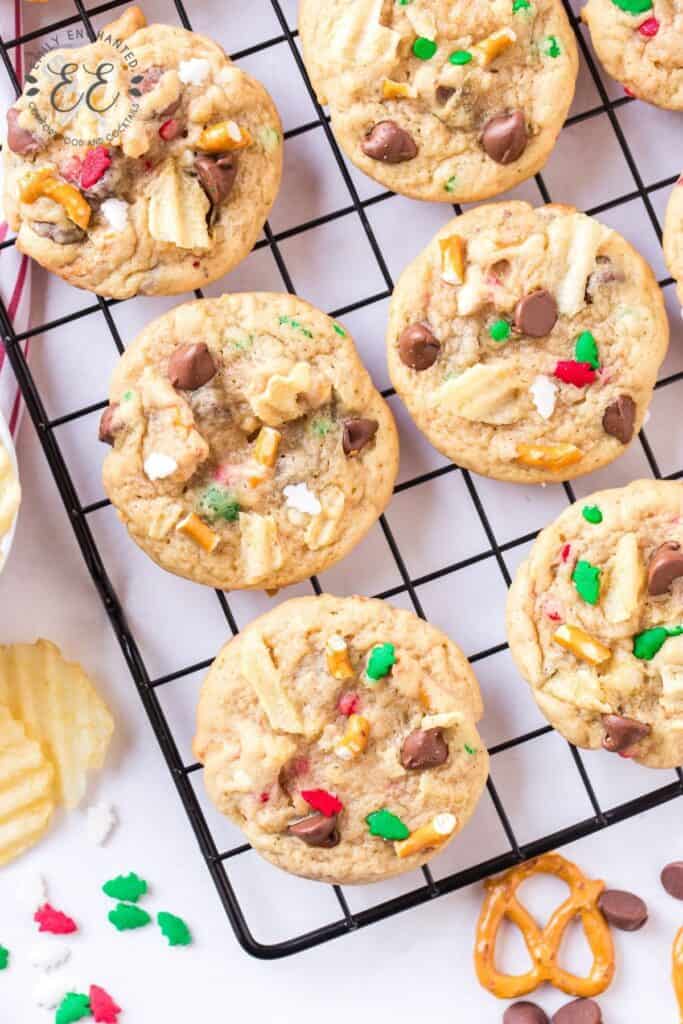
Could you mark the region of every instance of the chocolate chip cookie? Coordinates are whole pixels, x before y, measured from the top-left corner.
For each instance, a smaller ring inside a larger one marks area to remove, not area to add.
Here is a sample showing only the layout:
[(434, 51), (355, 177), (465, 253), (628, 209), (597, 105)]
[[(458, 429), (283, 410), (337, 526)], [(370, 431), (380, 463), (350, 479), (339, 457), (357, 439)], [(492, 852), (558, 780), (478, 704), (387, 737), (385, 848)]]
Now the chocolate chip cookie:
[(665, 258), (669, 269), (678, 284), (677, 293), (683, 306), (683, 176), (674, 188), (667, 207), (663, 241)]
[(652, 767), (674, 767), (683, 763), (683, 485), (679, 482), (642, 480), (620, 489), (599, 492), (569, 507), (538, 537), (527, 561), (520, 567), (509, 594), (507, 619), (510, 648), (520, 673), (526, 679), (542, 712), (562, 735), (582, 748), (603, 748)]
[(18, 235), (18, 248), (74, 285), (108, 297), (125, 298), (137, 294), (175, 294), (204, 286), (228, 272), (250, 252), (276, 195), (282, 168), (282, 134), (278, 113), (264, 88), (230, 61), (217, 44), (179, 27), (147, 25), (140, 9), (131, 7), (115, 22), (102, 30), (95, 43), (76, 49), (49, 51), (31, 72), (19, 101), (8, 110), (4, 200), (7, 219)]
[(648, 265), (620, 235), (571, 207), (553, 204), (535, 210), (526, 203), (510, 201), (476, 208), (448, 223), (401, 276), (392, 299), (388, 336), (388, 356), (391, 379), (419, 427), (439, 450), (461, 466), (499, 479), (529, 483), (566, 480), (605, 465), (621, 454), (640, 428), (668, 342), (668, 324), (660, 291)]
[(466, 825), (485, 786), (489, 758), (475, 727), (483, 709), (476, 677), (459, 648), (445, 635), (411, 613), (373, 599), (324, 596), (290, 600), (255, 621), (222, 649), (202, 686), (194, 750), (204, 767), (205, 787), (218, 809), (241, 827), (256, 850), (279, 867), (304, 877), (338, 883), (367, 883), (415, 869), (440, 850)]
[(345, 556), (370, 528), (390, 500), (398, 462), (397, 435), (391, 412), (373, 385), (345, 328), (295, 296), (260, 293), (228, 295), (181, 305), (150, 324), (127, 349), (112, 377), (109, 405), (101, 418), (100, 439), (114, 446), (104, 463), (104, 487), (135, 541), (161, 566), (182, 576), (222, 589), (282, 587), (321, 571)]
[(458, 4), (440, 0), (413, 0), (409, 3), (379, 0), (301, 0), (298, 23), (307, 68), (321, 103), (329, 105), (333, 128), (343, 150), (358, 167), (391, 190), (414, 198), (454, 203), (484, 199), (508, 190), (540, 170), (549, 155), (572, 102), (578, 66), (575, 38), (560, 0), (497, 0), (489, 4)]
[(663, 108), (683, 111), (683, 0), (589, 0), (581, 12), (581, 17), (589, 27), (593, 44), (599, 59), (608, 73), (624, 85), (632, 95)]

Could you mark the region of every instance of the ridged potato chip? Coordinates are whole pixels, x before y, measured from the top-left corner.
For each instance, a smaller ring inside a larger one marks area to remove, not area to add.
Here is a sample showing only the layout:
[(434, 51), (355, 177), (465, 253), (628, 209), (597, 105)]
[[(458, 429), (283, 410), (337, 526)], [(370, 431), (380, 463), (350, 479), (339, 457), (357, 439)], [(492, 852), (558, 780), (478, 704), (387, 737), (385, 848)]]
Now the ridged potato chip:
[(41, 744), (55, 769), (55, 791), (57, 798), (69, 809), (76, 807), (85, 793), (88, 774), (101, 768), (114, 728), (113, 718), (80, 665), (66, 661), (53, 643), (40, 639), (34, 645), (18, 644), (0, 647), (0, 704), (6, 705), (12, 715), (23, 722), (29, 737)]
[(53, 791), (54, 772), (52, 766), (45, 756), (38, 742), (28, 738), (23, 724), (14, 719), (6, 706), (0, 705), (0, 866), (6, 863), (34, 844), (46, 830), (55, 807)]

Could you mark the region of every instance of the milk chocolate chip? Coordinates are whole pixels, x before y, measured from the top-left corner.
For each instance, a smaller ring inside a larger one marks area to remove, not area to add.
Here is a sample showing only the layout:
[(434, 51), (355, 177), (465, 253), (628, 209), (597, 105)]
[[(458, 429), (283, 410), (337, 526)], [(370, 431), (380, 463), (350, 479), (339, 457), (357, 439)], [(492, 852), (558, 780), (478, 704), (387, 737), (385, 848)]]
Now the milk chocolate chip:
[(485, 125), (482, 136), (482, 146), (489, 157), (496, 162), (502, 164), (508, 164), (518, 159), (526, 148), (528, 137), (524, 114), (520, 111), (515, 111), (509, 114), (498, 115), (490, 119)]
[(625, 931), (635, 931), (641, 928), (646, 922), (648, 918), (648, 910), (644, 901), (639, 897), (629, 892), (620, 890), (604, 890), (598, 900), (598, 906), (610, 925)]
[(98, 437), (101, 442), (114, 446), (115, 432), (113, 422), (115, 414), (119, 406), (116, 402), (115, 404), (107, 406), (104, 410), (101, 417), (99, 425)]
[(10, 150), (15, 153), (22, 156), (32, 156), (42, 148), (40, 140), (30, 132), (19, 125), (18, 121), (20, 113), (16, 108), (10, 107), (7, 112), (7, 143)]
[(234, 185), (237, 173), (237, 156), (232, 154), (214, 158), (204, 155), (199, 156), (195, 159), (194, 167), (200, 182), (213, 205), (218, 206), (228, 197)]
[(373, 159), (392, 164), (404, 162), (412, 159), (417, 155), (418, 147), (410, 134), (392, 120), (378, 122), (365, 137), (361, 147), (364, 154)]
[(548, 1017), (541, 1007), (529, 1001), (522, 1001), (509, 1006), (506, 1010), (503, 1016), (503, 1024), (548, 1024)]
[(599, 1005), (591, 999), (578, 999), (561, 1007), (552, 1017), (552, 1024), (602, 1024), (603, 1017)]
[(46, 237), (57, 244), (64, 245), (79, 243), (85, 238), (86, 233), (75, 224), (68, 227), (64, 227), (50, 222), (42, 221), (31, 221), (30, 224), (31, 229), (41, 237)]
[(168, 375), (173, 387), (183, 390), (197, 390), (213, 378), (217, 369), (206, 343), (194, 343), (176, 348), (169, 362)]
[(294, 823), (288, 827), (288, 832), (300, 839), (309, 846), (316, 847), (330, 848), (336, 846), (340, 841), (337, 825), (337, 816), (328, 817), (320, 813), (316, 813)]
[(615, 437), (623, 444), (628, 444), (631, 440), (633, 435), (636, 411), (635, 401), (629, 395), (623, 394), (608, 406), (604, 413), (602, 423), (604, 431), (608, 434)]
[(440, 344), (427, 326), (419, 322), (408, 327), (403, 331), (398, 340), (399, 354), (402, 362), (409, 367), (419, 371), (425, 370), (433, 365), (439, 354)]
[(400, 758), (402, 766), (407, 769), (422, 769), (438, 767), (448, 759), (448, 746), (444, 738), (441, 728), (432, 728), (425, 730), (415, 730), (408, 735), (402, 744)]
[(345, 455), (350, 456), (358, 454), (374, 437), (378, 429), (378, 421), (371, 419), (355, 418), (344, 421), (342, 444)]
[(604, 728), (604, 735), (602, 744), (603, 748), (611, 752), (622, 752), (628, 750), (647, 737), (651, 731), (650, 725), (630, 718), (610, 714), (601, 716)]
[(674, 898), (679, 900), (683, 900), (683, 861), (669, 863), (662, 871), (660, 876), (661, 882), (666, 892)]
[(648, 567), (648, 593), (653, 596), (658, 596), (667, 592), (675, 579), (683, 576), (683, 551), (679, 543), (674, 541), (670, 541), (662, 544), (655, 550), (650, 559)]
[(541, 289), (525, 295), (517, 304), (514, 315), (515, 326), (521, 333), (530, 337), (538, 338), (546, 336), (551, 332), (558, 318), (557, 304), (553, 296), (547, 290)]

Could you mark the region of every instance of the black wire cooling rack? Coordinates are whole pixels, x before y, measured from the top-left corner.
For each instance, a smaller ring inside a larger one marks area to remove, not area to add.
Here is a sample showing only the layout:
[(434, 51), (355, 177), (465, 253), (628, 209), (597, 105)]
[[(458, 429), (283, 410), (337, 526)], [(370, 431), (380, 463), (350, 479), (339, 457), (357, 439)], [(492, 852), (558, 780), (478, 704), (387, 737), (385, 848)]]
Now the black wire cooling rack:
[[(230, 881), (230, 862), (251, 850), (247, 843), (223, 851), (218, 848), (190, 781), (199, 764), (185, 765), (156, 691), (165, 684), (209, 667), (210, 661), (199, 662), (160, 678), (151, 678), (123, 608), (107, 574), (89, 524), (89, 515), (109, 504), (105, 500), (82, 506), (55, 432), (57, 427), (105, 408), (106, 401), (99, 401), (57, 418), (49, 419), (21, 344), (73, 320), (100, 315), (119, 353), (125, 350), (111, 311), (114, 301), (91, 298), (80, 310), (17, 333), (5, 306), (0, 300), (0, 327), (4, 344), (81, 550), (119, 642), (206, 863), (239, 942), (247, 952), (259, 958), (272, 959), (293, 954), (391, 916), (509, 868), (523, 860), (566, 844), (683, 795), (683, 773), (677, 768), (678, 780), (608, 809), (601, 807), (579, 751), (569, 748), (593, 812), (591, 816), (529, 843), (519, 844), (504, 805), (491, 779), (488, 789), (510, 849), (503, 853), (436, 881), (428, 867), (422, 868), (422, 878), (413, 890), (357, 912), (351, 912), (342, 888), (333, 886), (339, 909), (338, 917), (321, 927), (270, 945), (255, 939)], [(257, 248), (270, 246), (286, 291), (296, 291), (279, 245), (286, 238), (356, 212), (385, 282), (384, 290), (329, 313), (336, 318), (386, 299), (392, 292), (393, 280), (367, 215), (368, 208), (391, 197), (388, 191), (362, 201), (307, 76), (291, 26), (279, 0), (270, 0), (281, 33), (231, 56), (241, 59), (283, 43), (287, 44), (316, 111), (316, 119), (285, 133), (286, 139), (321, 127), (349, 194), (348, 206), (275, 235), (267, 224)], [(407, 594), (416, 613), (425, 618), (416, 586), (493, 556), (507, 586), (511, 580), (503, 553), (534, 540), (535, 532), (499, 544), (470, 472), (449, 464), (397, 485), (397, 494), (448, 473), (461, 473), (488, 540), (488, 550), (415, 580), (411, 577), (386, 518), (380, 524), (401, 578), (401, 584), (375, 596), (385, 598)], [(607, 114), (633, 181), (632, 190), (585, 212), (595, 215), (640, 198), (660, 241), (662, 230), (650, 194), (675, 182), (674, 177), (646, 186), (614, 110), (633, 101), (628, 95), (610, 101), (576, 16), (564, 0), (582, 54), (600, 98), (600, 104), (567, 120), (568, 125)], [(75, 25), (95, 39), (92, 17), (127, 6), (131, 0), (116, 0), (87, 8), (81, 0), (73, 0), (74, 15), (8, 40), (0, 39), (0, 56), (17, 94), (22, 90), (11, 59), (16, 48)], [(489, 748), (491, 756), (532, 741), (552, 731), (548, 725)], [(644, 430), (638, 437), (653, 476), (662, 477)], [(226, 594), (215, 592), (232, 634), (239, 631)], [(183, 27), (193, 28), (182, 0), (170, 0)], [(491, 657), (506, 649), (503, 643), (473, 655), (472, 663)], [(535, 179), (544, 202), (552, 200), (541, 174)], [(659, 380), (658, 389), (683, 379), (683, 371)], [(569, 502), (575, 497), (570, 483), (563, 485)], [(12, 239), (0, 244), (0, 254), (15, 243)], [(310, 580), (315, 593), (322, 592), (317, 578)], [(683, 478), (683, 468), (667, 478)], [(671, 278), (659, 282), (662, 287), (672, 284)]]

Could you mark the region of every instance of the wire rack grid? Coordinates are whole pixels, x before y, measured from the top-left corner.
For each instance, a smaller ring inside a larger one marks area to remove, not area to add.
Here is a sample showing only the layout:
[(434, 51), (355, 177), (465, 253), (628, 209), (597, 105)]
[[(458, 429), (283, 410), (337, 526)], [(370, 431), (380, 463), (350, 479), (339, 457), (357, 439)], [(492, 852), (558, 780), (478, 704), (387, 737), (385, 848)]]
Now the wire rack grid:
[[(627, 800), (601, 801), (585, 764), (589, 756), (570, 747), (573, 781), (580, 784), (588, 813), (575, 815), (568, 823), (522, 841), (506, 807), (510, 797), (503, 799), (493, 780), (497, 774), (497, 758), (541, 741), (553, 731), (542, 723), (489, 746), (493, 766), (487, 789), (498, 829), (503, 831), (503, 849), (481, 860), (481, 841), (468, 864), (459, 863), (437, 879), (428, 866), (411, 876), (398, 894), (355, 910), (352, 897), (338, 886), (333, 886), (336, 914), (318, 926), (270, 943), (256, 938), (233, 884), (232, 873), (239, 859), (251, 856), (249, 845), (237, 842), (224, 847), (216, 837), (192, 782), (199, 765), (185, 762), (161, 696), (166, 686), (207, 669), (211, 657), (156, 676), (149, 670), (124, 605), (114, 588), (91, 527), (91, 517), (109, 505), (104, 499), (82, 504), (69, 460), (62, 450), (58, 429), (99, 412), (107, 403), (98, 399), (57, 417), (50, 417), (25, 352), (28, 341), (82, 319), (95, 318), (120, 354), (125, 349), (115, 317), (117, 302), (89, 297), (82, 307), (17, 333), (5, 305), (0, 302), (0, 326), (3, 340), (81, 550), (112, 625), (207, 866), (239, 942), (253, 956), (270, 959), (296, 953), (473, 883), (531, 857), (588, 835), (683, 794), (683, 774), (680, 769), (652, 789), (650, 773), (645, 791)], [(356, 217), (374, 258), (381, 288), (328, 312), (337, 319), (380, 306), (392, 293), (393, 279), (386, 253), (370, 215), (394, 196), (391, 192), (375, 190), (361, 199), (362, 184), (341, 153), (309, 81), (298, 48), (293, 1), (263, 0), (277, 32), (231, 55), (238, 61), (269, 53), (277, 46), (287, 47), (316, 117), (285, 131), (287, 141), (314, 131), (323, 132), (327, 159), (335, 165), (343, 183), (343, 201), (335, 210), (276, 231), (267, 223), (256, 249), (270, 249), (285, 290), (295, 293), (294, 280), (283, 251), (287, 241), (348, 216)], [(397, 600), (423, 617), (437, 618), (425, 604), (426, 587), (470, 569), (472, 586), (479, 586), (481, 566), (493, 567), (505, 588), (511, 583), (510, 561), (521, 557), (538, 532), (535, 528), (499, 542), (500, 520), (492, 515), (496, 495), (483, 480), (458, 467), (442, 463), (398, 482), (395, 496), (442, 481), (449, 488), (459, 475), (462, 496), (476, 518), (484, 542), (475, 553), (417, 575), (411, 572), (395, 530), (384, 515), (379, 526), (394, 563), (398, 582), (373, 596)], [(565, 128), (606, 115), (628, 171), (621, 193), (585, 210), (598, 216), (640, 200), (657, 239), (661, 241), (661, 226), (654, 199), (676, 180), (673, 176), (646, 184), (616, 112), (635, 103), (631, 97), (611, 95), (599, 72), (576, 14), (564, 0), (597, 101), (568, 119)], [(129, 0), (114, 0), (87, 8), (82, 0), (73, 0), (73, 11), (65, 17), (11, 39), (0, 39), (0, 57), (18, 95), (21, 88), (11, 59), (16, 47), (39, 43), (42, 38), (74, 27), (93, 40), (98, 18), (125, 6)], [(652, 477), (682, 478), (681, 458), (670, 473), (663, 474), (644, 430), (638, 438), (644, 467)], [(469, 653), (481, 673), (507, 649), (502, 641)], [(168, 0), (169, 16), (188, 29), (193, 28), (188, 12), (191, 0)], [(221, 614), (233, 635), (239, 629), (231, 598), (217, 590)], [(683, 365), (659, 379), (657, 389), (667, 389), (683, 379)], [(550, 186), (542, 174), (535, 178), (540, 200), (551, 202)], [(565, 483), (561, 502), (576, 500), (574, 487)], [(323, 591), (319, 579), (310, 580), (314, 593)], [(11, 238), (0, 245), (0, 255), (15, 243)], [(663, 277), (659, 285), (669, 289), (672, 279)], [(386, 387), (382, 393), (391, 400), (394, 390)]]

